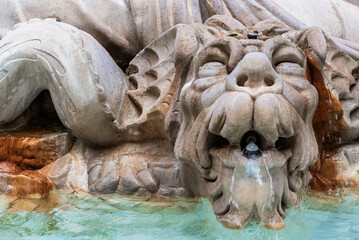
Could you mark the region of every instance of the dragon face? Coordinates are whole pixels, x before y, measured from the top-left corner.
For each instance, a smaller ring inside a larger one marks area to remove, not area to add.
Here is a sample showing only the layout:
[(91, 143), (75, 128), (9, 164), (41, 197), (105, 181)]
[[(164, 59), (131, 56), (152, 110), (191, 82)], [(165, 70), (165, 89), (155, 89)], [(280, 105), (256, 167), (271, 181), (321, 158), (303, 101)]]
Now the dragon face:
[(318, 93), (306, 78), (306, 56), (300, 48), (288, 40), (278, 37), (266, 41), (256, 40), (239, 40), (228, 37), (224, 37), (209, 44), (196, 54), (191, 65), (188, 81), (181, 91), (181, 103), (183, 114), (183, 120), (176, 144), (175, 151), (177, 158), (189, 166), (195, 174), (201, 175), (200, 181), (192, 181), (186, 177), (188, 186), (198, 189), (198, 184), (202, 184), (206, 195), (211, 201), (218, 220), (226, 227), (237, 229), (242, 228), (254, 219), (260, 222), (262, 226), (273, 229), (284, 228), (285, 209), (295, 205), (301, 200), (301, 192), (307, 181), (307, 167), (315, 162), (318, 150), (312, 126), (312, 118), (318, 102)]

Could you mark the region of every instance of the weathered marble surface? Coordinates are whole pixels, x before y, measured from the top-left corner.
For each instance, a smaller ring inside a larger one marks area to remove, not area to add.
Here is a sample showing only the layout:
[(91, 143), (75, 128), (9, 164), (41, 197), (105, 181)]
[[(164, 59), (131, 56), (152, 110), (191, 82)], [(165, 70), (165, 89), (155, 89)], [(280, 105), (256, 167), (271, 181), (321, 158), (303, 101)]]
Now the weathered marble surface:
[(14, 196), (21, 196), (31, 198), (43, 198), (47, 197), (49, 193), (53, 188), (53, 183), (49, 180), (47, 176), (42, 174), (37, 171), (31, 170), (27, 170), (23, 171), (16, 165), (12, 163), (8, 162), (0, 162), (0, 192), (3, 193)]
[(48, 196), (49, 191), (53, 189), (53, 184), (46, 174), (42, 174), (40, 169), (53, 162), (58, 162), (58, 159), (67, 154), (70, 150), (72, 146), (71, 135), (69, 132), (59, 132), (55, 133), (47, 130), (29, 130), (19, 132), (0, 133), (0, 192), (15, 196), (24, 196), (34, 198), (43, 198)]
[[(3, 0), (0, 12), (0, 36), (4, 36), (7, 31), (11, 30), (14, 25), (20, 22), (25, 22), (33, 18), (54, 18), (77, 27), (87, 32), (97, 39), (115, 58), (127, 61), (131, 60), (137, 53), (162, 33), (178, 23), (203, 23), (211, 16), (218, 14), (231, 16), (249, 28), (259, 22), (269, 18), (281, 21), (297, 31), (312, 26), (318, 26), (334, 37), (352, 41), (348, 42), (335, 38), (340, 47), (359, 59), (359, 34), (356, 27), (359, 22), (359, 6), (346, 1), (336, 0), (318, 0), (314, 2), (309, 0), (294, 1), (278, 0), (189, 0), (107, 0), (105, 5), (102, 1), (90, 0), (59, 0), (55, 1), (41, 0)], [(101, 14), (98, 13), (101, 8)]]
[[(106, 12), (96, 17), (98, 2), (66, 2), (66, 11), (60, 6), (61, 1), (49, 4), (47, 12), (39, 10), (45, 3), (24, 1), (6, 2), (2, 26), (4, 33), (13, 23), (33, 17), (57, 17), (59, 21), (34, 19), (18, 25), (0, 40), (0, 125), (4, 126), (18, 120), (41, 91), (48, 90), (58, 116), (64, 126), (78, 139), (69, 153), (39, 171), (60, 188), (107, 193), (171, 196), (204, 196), (211, 199), (216, 216), (226, 227), (240, 229), (253, 220), (270, 229), (284, 228), (285, 209), (299, 204), (308, 180), (308, 166), (313, 165), (317, 159), (318, 151), (331, 144), (350, 144), (359, 137), (358, 116), (359, 100), (357, 82), (359, 75), (358, 65), (350, 56), (357, 56), (356, 44), (331, 37), (316, 27), (307, 28), (303, 23), (269, 1), (227, 1), (109, 1)], [(124, 61), (132, 59), (125, 75), (114, 60)], [(343, 29), (337, 37), (343, 37), (344, 31), (352, 31), (349, 24), (347, 29)], [(72, 23), (80, 29), (62, 22)], [(351, 10), (358, 11), (354, 5)]]
[(358, 3), (355, 4), (356, 1), (325, 0), (313, 1), (296, 1), (274, 0), (275, 4), (292, 15), (295, 18), (307, 26), (311, 26), (316, 25), (322, 29), (331, 36), (348, 40), (357, 43), (359, 39), (359, 33), (355, 30), (356, 28), (355, 24), (359, 22), (358, 15), (359, 7)]
[(73, 190), (81, 192), (89, 192), (88, 184), (87, 161), (88, 160), (83, 157), (84, 145), (81, 140), (77, 140), (71, 150), (65, 155), (48, 165), (39, 170), (40, 174), (42, 174), (50, 179), (57, 189), (64, 189)]
[(179, 165), (174, 156), (173, 149), (173, 145), (167, 140), (153, 140), (145, 142), (135, 143), (125, 143), (112, 147), (94, 147), (82, 142), (78, 140), (70, 152), (61, 158), (38, 171), (43, 175), (48, 176), (58, 189), (65, 189), (83, 192), (116, 193), (130, 195), (149, 195), (153, 194), (161, 196), (194, 196), (187, 191), (182, 184)]
[(311, 171), (313, 175), (313, 177), (310, 182), (311, 188), (318, 190), (325, 191), (332, 190), (338, 187), (347, 187), (358, 188), (359, 184), (359, 147), (357, 142), (352, 144), (345, 144), (337, 148), (329, 147), (321, 151), (319, 160), (317, 161), (315, 165), (311, 167)]
[[(41, 91), (46, 89), (50, 92), (57, 114), (65, 127), (70, 128), (76, 135), (98, 144), (110, 143), (116, 141), (114, 134), (116, 130), (115, 126), (120, 124), (120, 120), (117, 114), (123, 108), (123, 102), (118, 100), (122, 99), (128, 86), (126, 77), (122, 71), (118, 71), (118, 67), (110, 56), (96, 40), (86, 33), (66, 24), (58, 23), (53, 19), (42, 21), (38, 19), (34, 19), (28, 22), (19, 24), (1, 40), (0, 53), (1, 77), (0, 87), (3, 91), (0, 97), (1, 107), (0, 124), (13, 121), (21, 115)], [(76, 119), (72, 116), (76, 112)]]
[(0, 162), (5, 161), (12, 162), (22, 169), (40, 169), (66, 154), (72, 147), (71, 134), (68, 132), (64, 132), (54, 133), (50, 131), (45, 131), (27, 130), (29, 131), (6, 133), (0, 134)]

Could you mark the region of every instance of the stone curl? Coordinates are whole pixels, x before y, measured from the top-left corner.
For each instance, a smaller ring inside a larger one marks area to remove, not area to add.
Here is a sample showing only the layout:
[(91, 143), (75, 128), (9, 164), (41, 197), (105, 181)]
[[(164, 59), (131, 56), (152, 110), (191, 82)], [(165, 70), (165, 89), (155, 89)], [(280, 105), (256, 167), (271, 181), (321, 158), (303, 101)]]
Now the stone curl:
[(53, 19), (42, 20), (34, 19), (28, 22), (16, 25), (13, 31), (8, 32), (1, 41), (0, 52), (0, 97), (1, 107), (0, 124), (12, 122), (24, 112), (41, 91), (48, 90), (57, 113), (64, 126), (70, 129), (76, 136), (96, 145), (106, 145), (118, 142), (124, 96), (128, 86), (128, 81), (125, 75), (119, 68), (104, 48), (90, 35), (67, 24), (57, 22)]

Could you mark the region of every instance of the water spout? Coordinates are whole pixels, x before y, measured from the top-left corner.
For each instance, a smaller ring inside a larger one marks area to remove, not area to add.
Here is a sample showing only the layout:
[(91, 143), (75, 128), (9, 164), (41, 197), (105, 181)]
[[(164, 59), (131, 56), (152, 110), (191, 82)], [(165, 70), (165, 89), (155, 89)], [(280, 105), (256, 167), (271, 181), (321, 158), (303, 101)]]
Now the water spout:
[(261, 155), (260, 147), (257, 145), (259, 141), (256, 139), (259, 137), (255, 136), (257, 135), (251, 134), (246, 137), (246, 141), (247, 145), (245, 147), (243, 151), (244, 155), (246, 155), (249, 159), (255, 158)]

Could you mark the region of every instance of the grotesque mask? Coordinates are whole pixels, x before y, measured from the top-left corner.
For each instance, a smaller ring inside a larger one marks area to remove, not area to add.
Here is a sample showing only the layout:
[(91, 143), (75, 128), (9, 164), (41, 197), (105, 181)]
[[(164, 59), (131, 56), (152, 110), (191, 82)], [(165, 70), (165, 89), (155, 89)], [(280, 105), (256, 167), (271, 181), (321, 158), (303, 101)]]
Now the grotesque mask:
[(296, 205), (301, 199), (301, 189), (307, 181), (307, 166), (313, 164), (318, 152), (311, 121), (318, 102), (318, 94), (306, 77), (307, 64), (304, 52), (289, 40), (279, 37), (272, 38), (266, 41), (248, 39), (240, 40), (229, 37), (225, 37), (213, 41), (197, 53), (192, 62), (188, 80), (181, 92), (181, 104), (183, 112), (183, 120), (175, 149), (177, 158), (191, 165), (202, 176), (207, 195), (213, 203), (214, 211), (218, 218), (226, 227), (241, 228), (254, 218), (267, 228), (283, 228), (284, 209)]

